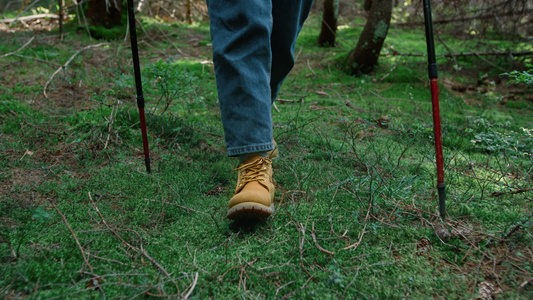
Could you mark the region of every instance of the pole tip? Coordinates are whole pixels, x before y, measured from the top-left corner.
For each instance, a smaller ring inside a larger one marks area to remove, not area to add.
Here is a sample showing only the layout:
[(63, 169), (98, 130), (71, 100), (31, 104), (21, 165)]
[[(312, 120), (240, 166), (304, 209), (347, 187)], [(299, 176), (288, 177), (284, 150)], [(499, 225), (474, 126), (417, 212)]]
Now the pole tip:
[(438, 191), (439, 201), (439, 213), (442, 220), (444, 220), (446, 217), (446, 201), (445, 184), (443, 183), (439, 183), (437, 187)]
[(145, 158), (145, 164), (147, 173), (151, 173), (150, 158)]

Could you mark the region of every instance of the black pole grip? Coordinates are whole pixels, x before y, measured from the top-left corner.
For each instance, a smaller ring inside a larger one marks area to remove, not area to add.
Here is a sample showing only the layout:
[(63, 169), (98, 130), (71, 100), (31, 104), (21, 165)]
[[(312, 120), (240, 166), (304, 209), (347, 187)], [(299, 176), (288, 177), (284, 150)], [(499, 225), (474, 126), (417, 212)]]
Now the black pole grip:
[(134, 67), (135, 83), (137, 94), (137, 104), (139, 111), (140, 124), (141, 128), (142, 136), (143, 147), (145, 159), (145, 164), (147, 172), (151, 173), (150, 161), (149, 154), (149, 149), (146, 125), (144, 109), (145, 103), (142, 88), (142, 84), (138, 50), (136, 30), (134, 9), (133, 4), (133, 0), (127, 0), (128, 12), (128, 16), (130, 35), (132, 54), (133, 65)]
[(145, 104), (144, 103), (144, 99), (143, 95), (141, 75), (139, 59), (138, 50), (138, 45), (137, 40), (135, 18), (133, 0), (127, 0), (128, 12), (128, 18), (129, 24), (131, 45), (132, 51), (133, 66), (134, 68), (135, 82), (137, 94), (137, 106), (140, 108), (144, 108)]
[(423, 0), (424, 4), (424, 13), (425, 25), (426, 39), (428, 59), (428, 73), (430, 79), (438, 78), (438, 68), (436, 63), (435, 46), (433, 32), (431, 7), (430, 0)]
[(446, 217), (446, 201), (445, 184), (443, 183), (439, 183), (437, 186), (438, 191), (439, 203), (439, 213), (442, 220), (444, 220)]
[(145, 158), (145, 164), (147, 172), (147, 173), (151, 173), (151, 171), (150, 158)]

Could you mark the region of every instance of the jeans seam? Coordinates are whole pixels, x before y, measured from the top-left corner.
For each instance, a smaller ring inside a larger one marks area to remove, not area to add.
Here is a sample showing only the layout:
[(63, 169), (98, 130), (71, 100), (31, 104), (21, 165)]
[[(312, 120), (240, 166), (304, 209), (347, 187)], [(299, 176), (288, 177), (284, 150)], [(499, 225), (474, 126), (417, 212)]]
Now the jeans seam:
[(260, 152), (264, 152), (273, 150), (275, 148), (273, 143), (268, 143), (266, 144), (261, 144), (248, 146), (228, 148), (227, 150), (228, 156), (237, 156), (250, 153)]

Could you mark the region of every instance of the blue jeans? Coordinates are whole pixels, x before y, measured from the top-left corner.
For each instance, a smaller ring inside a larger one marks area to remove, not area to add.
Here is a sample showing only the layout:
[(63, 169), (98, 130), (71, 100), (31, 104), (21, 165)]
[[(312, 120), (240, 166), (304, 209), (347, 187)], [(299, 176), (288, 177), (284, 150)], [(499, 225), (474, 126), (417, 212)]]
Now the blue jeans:
[(213, 49), (213, 55), (220, 108), (228, 155), (235, 156), (250, 153), (268, 151), (274, 149), (272, 126), (271, 109), (282, 83), (294, 65), (294, 52), (296, 39), (311, 8), (312, 0), (207, 0)]

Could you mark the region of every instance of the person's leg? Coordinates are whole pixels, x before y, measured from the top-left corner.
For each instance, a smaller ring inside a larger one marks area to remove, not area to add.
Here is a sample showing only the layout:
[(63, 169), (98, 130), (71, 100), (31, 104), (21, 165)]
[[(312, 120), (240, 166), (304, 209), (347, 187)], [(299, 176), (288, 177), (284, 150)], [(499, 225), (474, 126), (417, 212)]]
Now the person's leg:
[(308, 16), (313, 2), (313, 0), (273, 0), (272, 5), (273, 25), (271, 37), (272, 60), (271, 79), (270, 85), (271, 89), (271, 101), (274, 102), (281, 86), (286, 77), (294, 66), (294, 55), (296, 40), (304, 23)]
[(272, 6), (270, 1), (262, 0), (207, 0), (208, 5), (213, 49), (213, 54), (221, 113), (225, 136), (228, 156), (237, 156), (249, 153), (269, 151), (273, 149), (272, 136), (270, 75), (272, 58), (271, 48), (272, 16)]
[[(229, 203), (228, 218), (239, 219), (266, 217), (273, 213), (274, 186), (272, 182), (272, 167), (270, 159), (265, 156), (266, 151), (273, 150), (271, 109), (272, 103), (284, 79), (294, 64), (293, 52), (295, 40), (308, 13), (311, 1), (288, 0), (289, 4), (285, 7), (283, 1), (275, 0), (279, 9), (273, 9), (272, 2), (265, 0), (208, 0), (213, 46), (213, 54), (220, 105), (228, 155), (243, 158), (238, 169), (239, 177), (235, 193)], [(273, 37), (273, 27), (278, 33)], [(280, 22), (279, 26), (272, 22)]]

